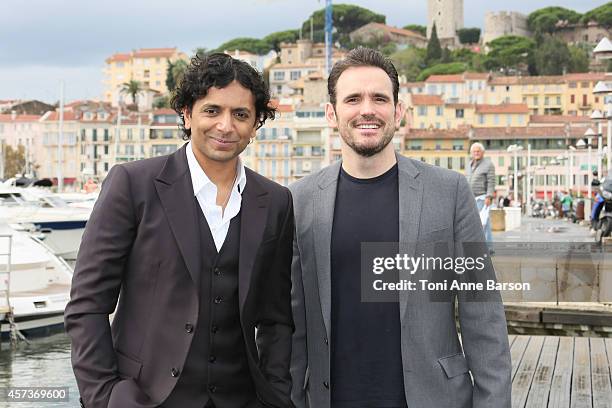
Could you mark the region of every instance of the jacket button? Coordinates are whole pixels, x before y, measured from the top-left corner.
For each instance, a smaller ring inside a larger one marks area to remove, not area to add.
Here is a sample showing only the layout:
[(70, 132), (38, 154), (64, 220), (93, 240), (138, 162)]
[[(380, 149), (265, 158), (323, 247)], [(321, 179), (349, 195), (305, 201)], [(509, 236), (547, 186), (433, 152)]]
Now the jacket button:
[(188, 322), (185, 326), (185, 329), (187, 333), (192, 333), (193, 331), (193, 325), (189, 323)]
[(329, 383), (326, 381), (325, 382), (324, 380), (323, 385), (326, 389), (329, 389)]
[(328, 340), (325, 336), (324, 341), (325, 345), (328, 345)]
[(214, 300), (215, 305), (216, 304), (220, 304), (222, 302), (222, 298), (221, 296), (217, 296)]
[(215, 333), (219, 330), (218, 326), (214, 325), (213, 325), (211, 329), (212, 334), (213, 333)]
[(212, 363), (214, 363), (216, 361), (216, 357), (214, 356), (210, 356), (209, 358), (209, 362)]
[(174, 377), (178, 377), (180, 373), (179, 369), (173, 368), (171, 370), (171, 376)]
[(213, 271), (216, 276), (220, 276), (221, 274), (221, 270), (217, 267), (215, 267)]
[(211, 393), (215, 393), (217, 389), (216, 386), (212, 385), (208, 385), (210, 386), (208, 388)]

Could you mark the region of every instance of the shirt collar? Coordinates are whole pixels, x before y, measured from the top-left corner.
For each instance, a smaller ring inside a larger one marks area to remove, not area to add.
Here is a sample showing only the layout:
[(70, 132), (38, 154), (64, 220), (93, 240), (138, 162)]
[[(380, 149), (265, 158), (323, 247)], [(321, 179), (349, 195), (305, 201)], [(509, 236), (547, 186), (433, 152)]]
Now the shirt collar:
[[(194, 153), (193, 152), (192, 142), (189, 140), (186, 150), (187, 161), (191, 177), (194, 194), (194, 196), (197, 196), (201, 190), (209, 184), (216, 188), (216, 187), (209, 178), (198, 163)], [(238, 193), (242, 194), (246, 185), (246, 174), (244, 165), (239, 157), (236, 165), (237, 167), (238, 174), (233, 188), (238, 187)]]

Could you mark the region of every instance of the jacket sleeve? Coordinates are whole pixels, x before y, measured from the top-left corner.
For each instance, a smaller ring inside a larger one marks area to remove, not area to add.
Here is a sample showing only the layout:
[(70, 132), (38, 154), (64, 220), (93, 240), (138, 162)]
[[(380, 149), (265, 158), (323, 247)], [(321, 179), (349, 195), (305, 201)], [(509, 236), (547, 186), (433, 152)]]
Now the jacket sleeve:
[(306, 318), (305, 301), (302, 277), (302, 272), (300, 254), (297, 242), (297, 235), (295, 233), (293, 243), (292, 280), (291, 302), (295, 327), (292, 340), (291, 372), (292, 380), (292, 386), (291, 395), (293, 402), (297, 408), (306, 408), (306, 399), (304, 387), (308, 362), (306, 335)]
[(495, 171), (495, 167), (491, 160), (489, 163), (488, 169), (486, 175), (486, 195), (490, 197), (493, 197), (495, 193), (496, 178)]
[(137, 227), (137, 223), (131, 196), (129, 177), (124, 167), (117, 165), (112, 168), (105, 180), (99, 197), (88, 221), (81, 243), (72, 281), (71, 298), (65, 310), (65, 327), (72, 344), (72, 364), (84, 407), (107, 408), (114, 387), (123, 380), (118, 376), (116, 356), (113, 345), (109, 321), (109, 315), (115, 310), (122, 282), (126, 260), (129, 255)]
[[(473, 399), (473, 408), (484, 408), (488, 407), (511, 408), (511, 363), (505, 315), (504, 309), (499, 292), (487, 292), (483, 298), (470, 298), (470, 294), (463, 291), (458, 293), (459, 316), (463, 347), (468, 364), (474, 380)], [(458, 177), (457, 185), (454, 226), (456, 251), (454, 256), (475, 256), (488, 255), (483, 232), (476, 206), (468, 185), (464, 177)], [(478, 283), (491, 278), (495, 281), (495, 272), (489, 258), (485, 263), (485, 267), (477, 277)]]
[(262, 319), (258, 325), (256, 342), (260, 353), (260, 367), (267, 380), (276, 391), (278, 396), (283, 402), (283, 407), (293, 407), (290, 400), (291, 384), (291, 379), (289, 370), (291, 354), (291, 339), (294, 328), (292, 319), (290, 294), (291, 290), (291, 252), (293, 239), (294, 225), (293, 206), (290, 192), (286, 188), (287, 202), (283, 223), (277, 240), (276, 249), (272, 263), (272, 281), (267, 286), (267, 302), (261, 315)]

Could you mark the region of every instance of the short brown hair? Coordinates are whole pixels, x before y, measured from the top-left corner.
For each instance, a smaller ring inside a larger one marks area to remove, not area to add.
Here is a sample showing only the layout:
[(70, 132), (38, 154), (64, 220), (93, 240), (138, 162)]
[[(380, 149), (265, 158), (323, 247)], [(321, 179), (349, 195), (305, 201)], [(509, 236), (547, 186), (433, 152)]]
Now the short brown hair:
[(336, 105), (336, 87), (338, 79), (345, 70), (352, 67), (365, 67), (370, 66), (382, 69), (388, 76), (392, 83), (393, 89), (394, 104), (398, 103), (399, 83), (398, 74), (391, 60), (378, 51), (373, 49), (363, 47), (359, 47), (350, 51), (345, 58), (339, 61), (333, 66), (328, 79), (328, 92), (331, 104), (334, 106)]

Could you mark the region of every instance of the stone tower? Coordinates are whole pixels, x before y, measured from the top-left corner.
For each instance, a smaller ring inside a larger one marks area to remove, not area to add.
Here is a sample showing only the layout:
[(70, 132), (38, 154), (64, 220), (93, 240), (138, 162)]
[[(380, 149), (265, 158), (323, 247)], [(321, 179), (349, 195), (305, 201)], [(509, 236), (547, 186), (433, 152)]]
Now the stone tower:
[(464, 27), (464, 23), (463, 0), (428, 0), (428, 14), (427, 37), (430, 38), (432, 26), (435, 22), (438, 37), (445, 42), (456, 42), (457, 36), (456, 31)]

